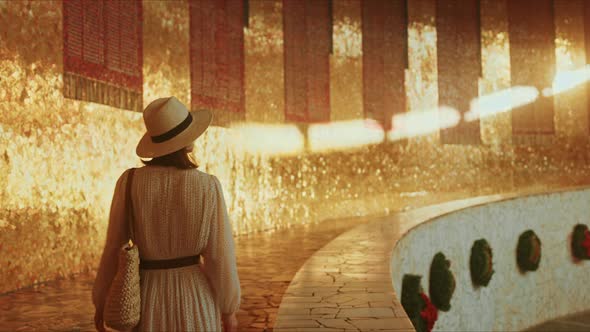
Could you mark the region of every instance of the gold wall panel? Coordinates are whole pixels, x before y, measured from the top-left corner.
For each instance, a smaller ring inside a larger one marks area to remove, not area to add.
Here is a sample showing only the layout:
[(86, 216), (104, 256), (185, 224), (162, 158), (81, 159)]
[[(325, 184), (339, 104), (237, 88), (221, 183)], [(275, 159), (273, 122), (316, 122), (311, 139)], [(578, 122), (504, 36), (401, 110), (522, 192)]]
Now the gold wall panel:
[(282, 123), (284, 119), (284, 63), (282, 9), (282, 0), (250, 0), (249, 5), (249, 27), (244, 30), (245, 58), (246, 110), (246, 121), (272, 123)]
[(362, 57), (361, 18), (361, 9), (360, 0), (346, 0), (342, 1), (333, 1), (333, 52), (330, 58), (330, 96), (331, 112), (330, 117), (331, 121), (339, 121), (360, 119), (364, 118), (362, 98)]
[[(510, 88), (510, 61), (508, 28), (506, 0), (481, 0), (480, 5), (481, 18), (482, 58), (482, 78), (480, 81), (480, 95), (485, 95)], [(511, 143), (512, 129), (511, 115), (508, 111), (490, 116), (481, 119), (481, 133), (483, 143), (497, 149), (501, 146), (506, 146)]]
[[(569, 71), (580, 70), (586, 65), (585, 61), (584, 24), (584, 1), (559, 0), (554, 2), (555, 10), (554, 9), (556, 34), (556, 67), (558, 71)], [(568, 141), (573, 141), (586, 140), (588, 136), (588, 117), (586, 89), (583, 84), (578, 87), (558, 95), (554, 98), (555, 110), (555, 123), (557, 136)]]
[(143, 1), (143, 46), (144, 64), (143, 68), (144, 82), (144, 107), (153, 100), (160, 97), (174, 95), (188, 107), (190, 106), (190, 89), (189, 40), (189, 18), (188, 3), (184, 1)]
[[(408, 1), (408, 67), (406, 80), (407, 106), (409, 112), (426, 112), (436, 109), (438, 104), (437, 76), (437, 65), (435, 11), (436, 9), (434, 0)], [(422, 136), (409, 138), (408, 143), (411, 152), (416, 152), (416, 160), (428, 160), (432, 155), (427, 147), (439, 144), (440, 138), (439, 131)]]

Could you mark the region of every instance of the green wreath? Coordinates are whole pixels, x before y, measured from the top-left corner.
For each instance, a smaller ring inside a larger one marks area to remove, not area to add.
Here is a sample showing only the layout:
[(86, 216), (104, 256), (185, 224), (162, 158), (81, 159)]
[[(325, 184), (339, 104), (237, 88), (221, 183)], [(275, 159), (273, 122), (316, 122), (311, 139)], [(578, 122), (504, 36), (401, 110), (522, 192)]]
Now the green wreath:
[(572, 234), (571, 248), (572, 254), (576, 259), (582, 260), (586, 260), (590, 259), (590, 251), (589, 246), (590, 238), (590, 234), (587, 226), (583, 224), (577, 224), (574, 228)]
[(445, 311), (449, 311), (451, 307), (450, 302), (456, 286), (455, 278), (450, 270), (450, 261), (446, 259), (445, 255), (439, 251), (434, 257), (430, 267), (429, 286), (430, 297), (434, 305), (440, 310)]
[(521, 234), (518, 241), (517, 250), (517, 263), (519, 268), (523, 273), (529, 271), (534, 271), (538, 269), (541, 258), (541, 242), (540, 240), (533, 230), (527, 230)]
[(488, 286), (494, 272), (493, 267), (493, 257), (492, 250), (488, 242), (484, 238), (479, 240), (475, 241), (471, 249), (470, 264), (470, 272), (473, 285), (478, 286)]
[(402, 287), (402, 305), (417, 332), (431, 332), (438, 318), (438, 310), (423, 291), (423, 290), (420, 284), (421, 276), (417, 275), (410, 275), (406, 274), (403, 278)]
[(420, 313), (424, 308), (426, 304), (420, 294), (424, 292), (420, 284), (422, 276), (419, 275), (405, 274), (402, 281), (402, 285), (401, 304), (408, 316), (417, 332), (427, 331), (427, 327), (425, 321), (421, 318)]

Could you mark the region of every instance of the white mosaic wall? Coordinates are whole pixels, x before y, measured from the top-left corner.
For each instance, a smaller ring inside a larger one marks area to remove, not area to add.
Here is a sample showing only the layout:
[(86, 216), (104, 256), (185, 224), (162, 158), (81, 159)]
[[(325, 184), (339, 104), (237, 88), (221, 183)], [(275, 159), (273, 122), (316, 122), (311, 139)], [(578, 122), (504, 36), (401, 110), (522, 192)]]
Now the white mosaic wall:
[[(570, 251), (570, 238), (573, 227), (578, 223), (590, 224), (590, 188), (576, 191), (545, 194), (536, 196), (522, 197), (469, 208), (441, 216), (417, 226), (400, 239), (392, 254), (391, 268), (395, 292), (401, 299), (401, 282), (404, 274), (422, 274), (422, 287), (428, 292), (430, 262), (436, 253), (442, 251), (451, 262), (451, 269), (454, 274), (457, 286), (451, 301), (451, 311), (440, 313), (433, 331), (517, 331), (562, 316), (590, 309), (590, 288), (587, 283), (590, 272), (590, 261), (574, 263)], [(474, 241), (484, 237), (492, 246), (495, 272), (488, 286), (476, 290), (472, 284), (469, 269), (471, 247)], [(519, 235), (527, 229), (533, 229), (542, 241), (542, 254), (539, 270), (523, 274), (519, 272), (516, 261), (516, 248)]]

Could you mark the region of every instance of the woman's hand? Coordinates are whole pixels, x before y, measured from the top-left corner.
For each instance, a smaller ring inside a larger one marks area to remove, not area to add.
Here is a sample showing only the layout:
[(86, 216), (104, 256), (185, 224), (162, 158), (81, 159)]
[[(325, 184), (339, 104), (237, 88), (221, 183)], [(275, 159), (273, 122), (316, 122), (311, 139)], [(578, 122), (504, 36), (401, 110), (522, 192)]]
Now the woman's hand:
[(104, 326), (103, 314), (103, 310), (101, 308), (97, 308), (95, 312), (94, 320), (95, 324), (96, 330), (100, 332), (105, 332), (106, 330)]
[(223, 326), (224, 332), (237, 332), (238, 330), (238, 324), (235, 313), (231, 313), (233, 314), (223, 314), (222, 317)]

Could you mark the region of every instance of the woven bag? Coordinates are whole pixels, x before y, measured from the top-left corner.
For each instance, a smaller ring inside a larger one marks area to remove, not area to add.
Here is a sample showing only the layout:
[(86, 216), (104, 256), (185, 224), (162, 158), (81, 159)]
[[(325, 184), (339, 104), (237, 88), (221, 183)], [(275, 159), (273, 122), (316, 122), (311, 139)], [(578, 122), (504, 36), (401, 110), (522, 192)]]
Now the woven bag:
[[(138, 325), (140, 319), (141, 303), (140, 298), (139, 251), (136, 245), (131, 242), (124, 244), (119, 253), (118, 269), (106, 298), (104, 313), (104, 322), (109, 327), (120, 331), (129, 330)], [(131, 187), (133, 176), (135, 170), (133, 167), (129, 172), (127, 182), (126, 191), (125, 206), (127, 213), (127, 220), (130, 237), (133, 241), (133, 211), (131, 197)]]

